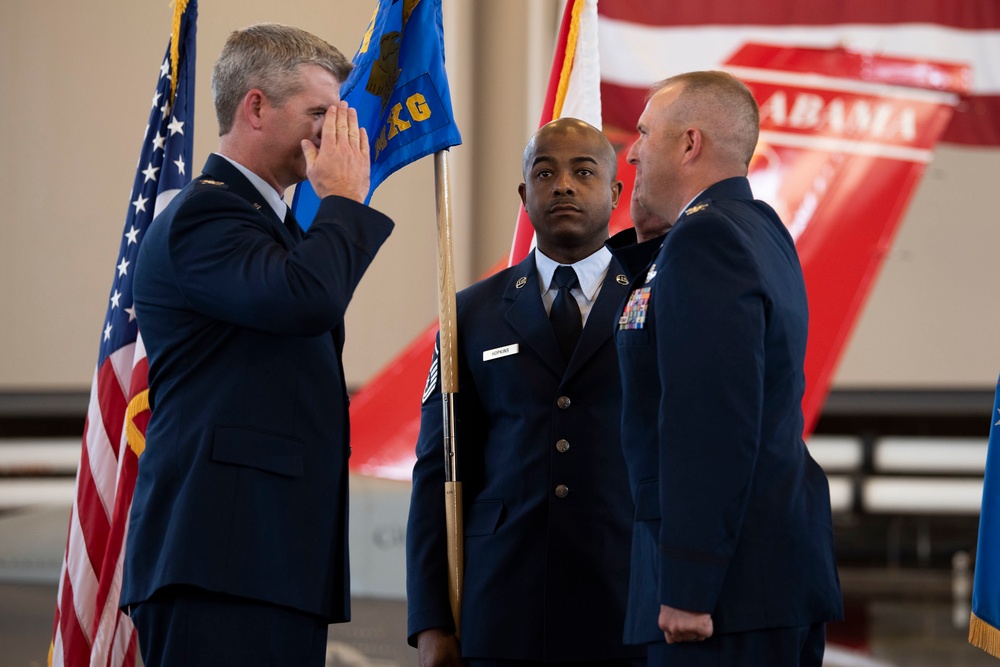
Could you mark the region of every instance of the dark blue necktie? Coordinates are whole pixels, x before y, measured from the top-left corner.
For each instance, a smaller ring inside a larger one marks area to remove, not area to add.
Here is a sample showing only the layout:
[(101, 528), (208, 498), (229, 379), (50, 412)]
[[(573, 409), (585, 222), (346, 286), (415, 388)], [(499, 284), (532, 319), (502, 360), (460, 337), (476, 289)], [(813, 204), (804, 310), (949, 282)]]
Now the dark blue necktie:
[(563, 354), (564, 359), (568, 362), (572, 355), (582, 331), (582, 318), (578, 303), (570, 290), (580, 285), (577, 276), (572, 266), (558, 266), (554, 272), (553, 282), (558, 289), (549, 314), (549, 318)]

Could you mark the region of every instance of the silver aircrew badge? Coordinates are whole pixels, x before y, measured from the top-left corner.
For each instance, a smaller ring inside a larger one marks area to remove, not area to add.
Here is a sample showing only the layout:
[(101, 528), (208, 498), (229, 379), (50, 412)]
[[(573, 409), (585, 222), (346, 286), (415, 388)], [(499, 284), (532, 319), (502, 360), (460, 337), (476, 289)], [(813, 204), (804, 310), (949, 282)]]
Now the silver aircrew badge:
[(646, 276), (645, 284), (650, 284), (657, 274), (657, 268), (655, 263), (653, 263), (648, 270)]
[(526, 277), (522, 277), (517, 280), (517, 281), (515, 285), (516, 289), (520, 289), (524, 287), (525, 286), (527, 282), (527, 278)]
[(700, 212), (708, 207), (708, 203), (702, 203), (697, 205), (696, 205), (689, 208), (685, 211), (685, 215), (691, 215)]
[(624, 286), (629, 284), (628, 278), (623, 274), (619, 274), (616, 276), (616, 280), (619, 284)]

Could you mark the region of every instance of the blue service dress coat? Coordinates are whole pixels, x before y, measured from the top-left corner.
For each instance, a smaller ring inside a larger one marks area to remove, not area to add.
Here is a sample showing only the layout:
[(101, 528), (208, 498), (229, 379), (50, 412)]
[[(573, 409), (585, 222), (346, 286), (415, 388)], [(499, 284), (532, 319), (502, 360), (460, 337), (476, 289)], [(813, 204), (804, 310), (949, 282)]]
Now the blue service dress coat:
[[(465, 657), (549, 661), (609, 660), (644, 655), (644, 649), (623, 646), (622, 633), (626, 596), (632, 505), (620, 442), (621, 392), (612, 333), (620, 304), (627, 291), (626, 280), (613, 259), (573, 356), (566, 365), (541, 298), (533, 253), (522, 262), (460, 292), (457, 297), (459, 390), (456, 396), (458, 460), (463, 488), (465, 569), (461, 644)], [(422, 630), (438, 627), (454, 629), (447, 594), (442, 408), (435, 356), (423, 405), (407, 533), (408, 634), (411, 645)]]
[(777, 215), (765, 203), (754, 200), (746, 178), (730, 178), (713, 185), (698, 196), (676, 222), (650, 265), (636, 275), (615, 334), (623, 382), (622, 438), (635, 505), (626, 642), (663, 642), (657, 622), (660, 605), (711, 614), (716, 634), (808, 625), (842, 617), (842, 602), (834, 556), (829, 490), (825, 474), (810, 456), (802, 440), (803, 420), (800, 406), (805, 384), (803, 369), (808, 323), (805, 285), (793, 241)]
[(344, 313), (357, 284), (394, 225), (385, 215), (340, 196), (324, 198), (308, 234), (294, 225), (286, 227), (252, 184), (222, 156), (211, 155), (201, 176), (184, 188), (150, 226), (138, 255), (134, 287), (136, 315), (148, 356), (151, 413), (131, 511), (121, 601), (122, 608), (149, 599), (161, 587), (179, 583), (299, 609), (336, 622), (350, 620), (348, 544), (348, 401), (341, 361)]

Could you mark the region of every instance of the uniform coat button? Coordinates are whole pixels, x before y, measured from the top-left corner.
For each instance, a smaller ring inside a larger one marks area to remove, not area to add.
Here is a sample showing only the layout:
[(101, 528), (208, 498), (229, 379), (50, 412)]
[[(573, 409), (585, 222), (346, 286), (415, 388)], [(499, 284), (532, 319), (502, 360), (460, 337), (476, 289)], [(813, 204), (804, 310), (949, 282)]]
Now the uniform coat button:
[(556, 448), (559, 453), (564, 453), (569, 450), (570, 446), (569, 442), (564, 439), (559, 439), (556, 444)]
[(571, 406), (571, 401), (569, 397), (565, 396), (560, 396), (557, 400), (557, 406), (561, 409), (566, 409)]
[(560, 498), (564, 498), (568, 496), (569, 490), (566, 485), (560, 484), (555, 489), (555, 495)]

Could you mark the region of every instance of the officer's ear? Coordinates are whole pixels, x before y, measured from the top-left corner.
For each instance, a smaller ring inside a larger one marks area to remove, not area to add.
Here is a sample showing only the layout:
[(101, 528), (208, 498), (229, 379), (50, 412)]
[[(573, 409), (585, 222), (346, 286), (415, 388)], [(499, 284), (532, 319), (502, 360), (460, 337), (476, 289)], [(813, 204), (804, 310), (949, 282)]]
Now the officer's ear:
[(703, 137), (701, 131), (697, 128), (692, 127), (685, 130), (682, 138), (684, 151), (682, 161), (682, 165), (686, 165), (690, 163), (700, 156), (703, 148)]
[(252, 129), (257, 130), (261, 128), (263, 111), (264, 106), (269, 103), (264, 93), (260, 89), (254, 88), (247, 92), (243, 100), (240, 111), (248, 124)]

